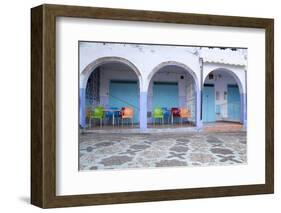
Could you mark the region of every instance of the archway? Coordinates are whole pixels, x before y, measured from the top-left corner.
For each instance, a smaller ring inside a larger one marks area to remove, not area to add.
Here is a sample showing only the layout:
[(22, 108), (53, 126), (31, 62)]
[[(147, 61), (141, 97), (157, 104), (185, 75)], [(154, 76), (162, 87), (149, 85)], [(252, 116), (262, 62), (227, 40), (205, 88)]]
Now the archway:
[(142, 79), (139, 71), (134, 64), (127, 60), (119, 57), (104, 57), (96, 60), (89, 64), (80, 74), (80, 91), (79, 104), (80, 116), (79, 120), (82, 127), (86, 127), (86, 113), (87, 109), (96, 107), (97, 106), (102, 106), (106, 109), (114, 107), (119, 109), (123, 107), (131, 107), (134, 111), (134, 116), (133, 120), (135, 124), (139, 122), (139, 98), (140, 88), (142, 88)]
[(202, 92), (202, 121), (206, 123), (211, 122), (223, 121), (244, 123), (245, 118), (246, 114), (245, 97), (245, 83), (234, 71), (227, 69), (223, 68), (219, 68), (206, 73), (205, 79), (203, 79)]
[[(155, 67), (149, 75), (148, 80), (147, 111), (149, 116), (148, 123), (151, 123), (153, 118), (152, 117), (153, 111), (156, 107), (160, 107), (164, 109), (169, 111), (173, 108), (185, 108), (189, 110), (191, 114), (191, 118), (187, 120), (193, 125), (197, 125), (200, 121), (200, 117), (198, 111), (198, 102), (200, 99), (198, 95), (199, 87), (197, 78), (195, 72), (186, 65), (182, 63), (174, 61), (167, 61), (169, 62), (164, 62)], [(176, 123), (178, 119), (165, 118), (164, 123)]]

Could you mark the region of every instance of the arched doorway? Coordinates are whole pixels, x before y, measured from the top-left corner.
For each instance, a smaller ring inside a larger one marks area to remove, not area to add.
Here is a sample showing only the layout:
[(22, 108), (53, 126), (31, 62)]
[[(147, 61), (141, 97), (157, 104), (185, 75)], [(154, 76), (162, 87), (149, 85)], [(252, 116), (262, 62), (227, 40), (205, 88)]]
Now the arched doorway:
[[(148, 113), (148, 123), (152, 123), (153, 117), (153, 110), (157, 107), (169, 110), (173, 108), (185, 108), (189, 110), (192, 116), (188, 120), (191, 125), (197, 125), (197, 120), (199, 120), (197, 111), (198, 101), (198, 83), (196, 75), (189, 67), (182, 63), (173, 61), (167, 61), (169, 62), (164, 62), (155, 67), (148, 77), (147, 109)], [(178, 123), (179, 121), (176, 117), (172, 121), (167, 118), (166, 117), (164, 123)]]
[(244, 105), (245, 99), (245, 93), (243, 83), (236, 74), (232, 71), (227, 69), (220, 68), (214, 70), (207, 74), (207, 75), (203, 82), (202, 93), (202, 121), (206, 123), (211, 122), (223, 121), (243, 123), (246, 109)]
[(142, 79), (139, 70), (134, 65), (134, 64), (125, 59), (117, 57), (104, 57), (96, 60), (89, 64), (80, 74), (80, 95), (79, 104), (80, 112), (80, 124), (83, 128), (87, 126), (86, 115), (87, 109), (95, 108), (97, 106), (101, 106), (106, 109), (115, 108), (120, 109), (123, 107), (131, 107), (134, 111), (133, 123), (138, 124), (139, 122), (139, 97), (140, 89), (142, 86)]

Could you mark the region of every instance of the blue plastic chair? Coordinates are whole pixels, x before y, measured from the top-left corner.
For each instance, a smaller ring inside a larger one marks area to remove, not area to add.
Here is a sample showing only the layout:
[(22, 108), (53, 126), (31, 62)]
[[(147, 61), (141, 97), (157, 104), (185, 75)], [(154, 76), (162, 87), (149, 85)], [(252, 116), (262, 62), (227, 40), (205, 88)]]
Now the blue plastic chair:
[(170, 110), (166, 107), (162, 107), (164, 118), (164, 122), (166, 118), (167, 119), (167, 123), (169, 123), (170, 118), (171, 114)]
[[(120, 114), (120, 110), (118, 111), (114, 111), (113, 113), (115, 118), (118, 118)], [(118, 110), (120, 108), (116, 107), (111, 107), (110, 109), (114, 110)]]
[(108, 123), (109, 123), (109, 122), (112, 118), (112, 112), (108, 111), (105, 111), (105, 117)]
[[(109, 122), (110, 119), (111, 121), (114, 115), (115, 120), (116, 118), (116, 120), (118, 124), (119, 112), (120, 111), (113, 111), (115, 112), (107, 111), (105, 112), (105, 116)], [(113, 110), (118, 110), (118, 107), (111, 107), (108, 109)], [(113, 120), (112, 123), (113, 125)]]

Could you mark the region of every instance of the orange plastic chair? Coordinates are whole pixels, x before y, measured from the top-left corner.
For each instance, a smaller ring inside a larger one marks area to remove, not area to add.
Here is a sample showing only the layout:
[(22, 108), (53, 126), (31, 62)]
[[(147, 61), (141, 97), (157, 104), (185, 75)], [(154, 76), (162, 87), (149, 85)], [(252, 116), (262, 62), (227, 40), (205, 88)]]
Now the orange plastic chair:
[(125, 108), (122, 108), (121, 114), (122, 124), (122, 128), (123, 126), (123, 120), (125, 119), (129, 119), (131, 120), (131, 124), (133, 128), (133, 120), (134, 112), (132, 108), (128, 107), (123, 107)]
[(181, 119), (181, 125), (183, 123), (183, 119), (186, 118), (187, 119), (191, 117), (191, 115), (190, 111), (186, 108), (180, 108), (179, 112), (179, 116)]

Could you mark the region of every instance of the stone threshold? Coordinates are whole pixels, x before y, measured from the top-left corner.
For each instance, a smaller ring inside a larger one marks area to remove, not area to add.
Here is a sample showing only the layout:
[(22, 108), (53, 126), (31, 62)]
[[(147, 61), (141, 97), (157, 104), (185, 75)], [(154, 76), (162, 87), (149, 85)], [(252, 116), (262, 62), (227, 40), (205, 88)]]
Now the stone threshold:
[(136, 129), (131, 128), (133, 129), (124, 128), (126, 129), (119, 128), (117, 129), (103, 129), (85, 130), (80, 130), (81, 133), (105, 133), (112, 134), (110, 133), (127, 134), (138, 134), (145, 133), (143, 134), (150, 133), (177, 133), (196, 132), (200, 132), (203, 130), (196, 127), (179, 127), (175, 128), (154, 128), (140, 129), (134, 128)]

